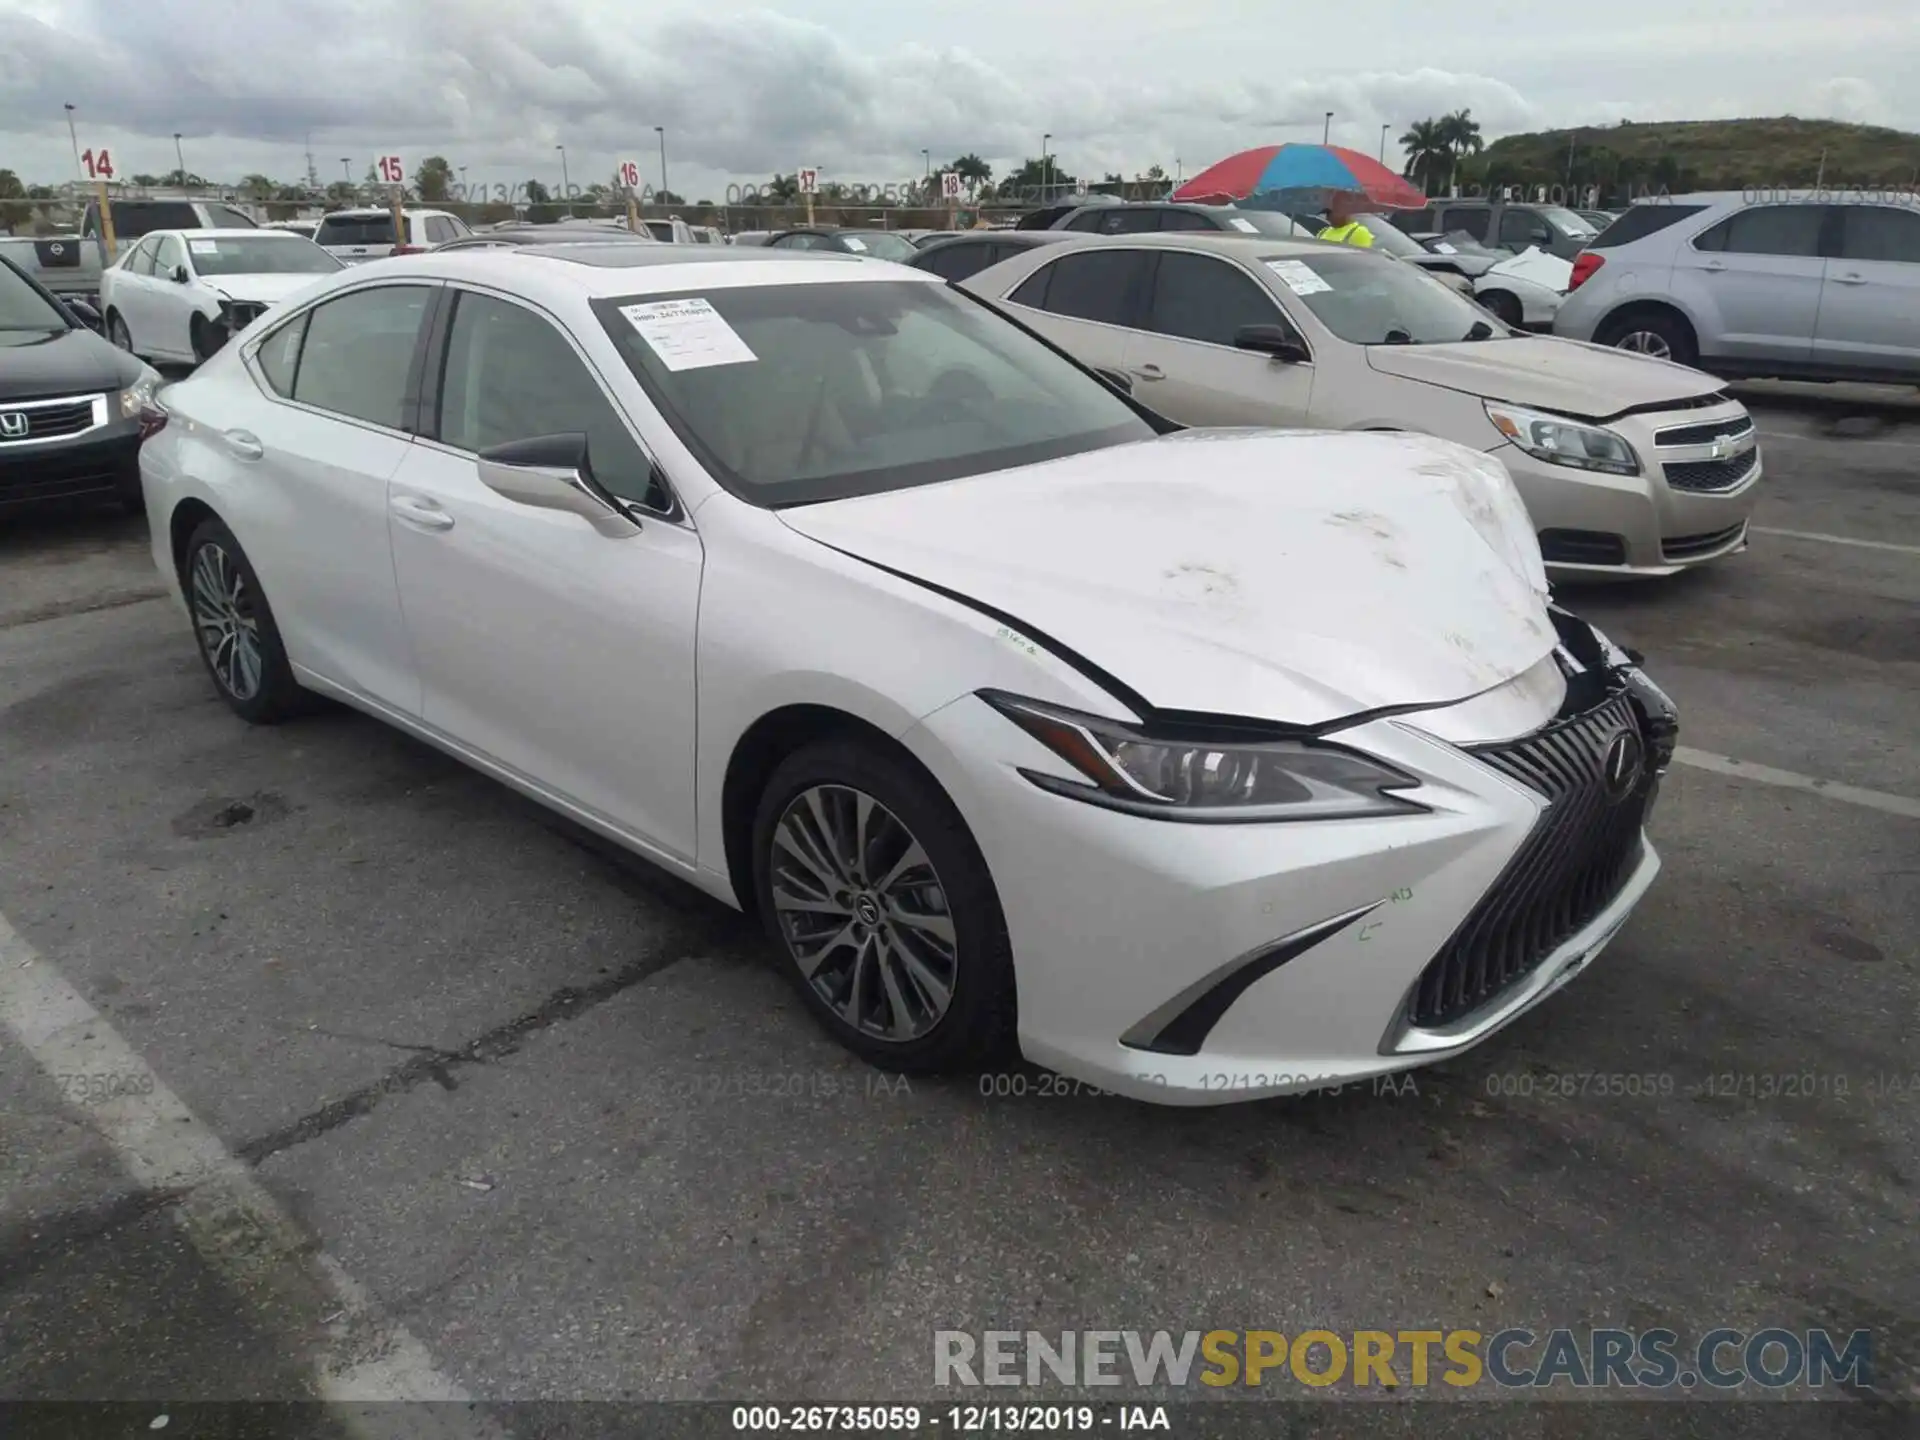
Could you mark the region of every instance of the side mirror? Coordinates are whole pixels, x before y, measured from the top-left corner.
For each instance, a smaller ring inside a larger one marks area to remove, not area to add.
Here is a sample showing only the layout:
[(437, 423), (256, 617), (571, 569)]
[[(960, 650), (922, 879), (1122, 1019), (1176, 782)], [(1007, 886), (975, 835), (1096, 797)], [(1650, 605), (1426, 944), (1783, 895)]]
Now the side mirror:
[(619, 540), (639, 533), (641, 526), (601, 496), (592, 483), (586, 436), (578, 432), (530, 438), (491, 447), (477, 455), (478, 478), (488, 489), (518, 504), (570, 513), (585, 519), (601, 535)]
[(1133, 389), (1131, 377), (1123, 371), (1102, 367), (1096, 367), (1095, 373), (1126, 395), (1131, 395)]
[(189, 273), (185, 264), (176, 265), (170, 276), (174, 283), (185, 284), (189, 281)]
[(1242, 326), (1235, 332), (1234, 343), (1236, 348), (1267, 355), (1283, 363), (1305, 363), (1311, 358), (1304, 344), (1284, 327), (1271, 324)]
[(65, 302), (68, 310), (88, 328), (98, 332), (102, 327), (102, 318), (98, 310), (88, 301), (80, 299), (70, 299)]

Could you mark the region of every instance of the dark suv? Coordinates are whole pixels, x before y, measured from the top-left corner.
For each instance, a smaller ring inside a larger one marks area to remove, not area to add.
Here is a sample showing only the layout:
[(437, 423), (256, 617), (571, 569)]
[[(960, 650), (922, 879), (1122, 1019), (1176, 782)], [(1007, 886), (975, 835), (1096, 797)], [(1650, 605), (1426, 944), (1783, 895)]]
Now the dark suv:
[(1570, 260), (1595, 239), (1598, 232), (1587, 220), (1565, 207), (1539, 203), (1511, 203), (1480, 200), (1449, 200), (1436, 202), (1423, 210), (1395, 212), (1393, 223), (1407, 233), (1463, 231), (1484, 244), (1518, 254), (1533, 245), (1545, 252)]
[(1107, 235), (1183, 230), (1236, 232), (1290, 238), (1312, 238), (1314, 231), (1285, 213), (1192, 203), (1147, 202), (1091, 204), (1060, 216), (1044, 227), (1023, 225), (1019, 228), (1041, 228)]

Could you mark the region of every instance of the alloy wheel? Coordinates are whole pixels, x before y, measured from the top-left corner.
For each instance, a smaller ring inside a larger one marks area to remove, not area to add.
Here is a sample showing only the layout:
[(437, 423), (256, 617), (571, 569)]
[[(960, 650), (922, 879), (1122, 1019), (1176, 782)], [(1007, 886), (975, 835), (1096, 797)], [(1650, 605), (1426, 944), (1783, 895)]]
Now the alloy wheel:
[(845, 1023), (872, 1037), (901, 1044), (924, 1036), (937, 1025), (951, 1004), (958, 967), (956, 935), (944, 888), (925, 849), (898, 816), (872, 796), (851, 787), (827, 784), (805, 789), (790, 802), (772, 831), (771, 897), (782, 936), (805, 981)]
[(1627, 332), (1618, 341), (1617, 348), (1647, 355), (1654, 358), (1671, 359), (1671, 348), (1666, 338), (1655, 331), (1641, 329)]
[(263, 670), (260, 635), (251, 592), (239, 567), (220, 545), (208, 542), (195, 551), (190, 574), (191, 607), (200, 642), (216, 680), (237, 700), (249, 701), (260, 692)]

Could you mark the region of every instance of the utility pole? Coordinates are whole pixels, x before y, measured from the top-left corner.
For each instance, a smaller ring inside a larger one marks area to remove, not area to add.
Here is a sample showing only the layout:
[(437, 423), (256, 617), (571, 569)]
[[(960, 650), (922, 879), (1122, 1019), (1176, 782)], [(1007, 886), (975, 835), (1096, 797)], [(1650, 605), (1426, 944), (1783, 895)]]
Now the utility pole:
[(350, 187), (352, 184), (352, 178), (350, 164), (350, 157), (341, 157), (341, 163), (343, 167), (343, 176), (346, 182)]
[(1388, 135), (1391, 129), (1391, 123), (1382, 124), (1379, 154), (1379, 161), (1384, 165), (1384, 153)]
[(181, 147), (182, 132), (173, 132), (176, 148), (177, 171), (180, 178), (179, 184), (185, 189), (187, 183), (187, 174)]
[(1577, 141), (1577, 131), (1570, 131), (1566, 184), (1568, 190), (1571, 191), (1573, 180), (1573, 172), (1575, 152)]
[(1326, 111), (1323, 127), (1323, 146), (1330, 142), (1330, 125), (1334, 112)]
[(85, 177), (83, 171), (74, 120), (75, 106), (69, 102), (64, 105), (70, 132), (77, 180), (84, 185)]
[(1051, 137), (1050, 132), (1043, 134), (1043, 175), (1041, 204), (1045, 205), (1049, 199), (1051, 167), (1049, 147)]
[(556, 149), (559, 153), (562, 161), (563, 171), (563, 179), (562, 196), (568, 206), (568, 215), (572, 215), (570, 176), (564, 144), (557, 144)]
[(313, 154), (310, 132), (306, 137), (306, 170), (307, 186), (310, 192), (317, 192), (320, 188), (318, 175)]
[(666, 154), (664, 136), (664, 127), (657, 125), (654, 127), (659, 141), (659, 150), (662, 175), (662, 184), (661, 189), (663, 193), (669, 192)]

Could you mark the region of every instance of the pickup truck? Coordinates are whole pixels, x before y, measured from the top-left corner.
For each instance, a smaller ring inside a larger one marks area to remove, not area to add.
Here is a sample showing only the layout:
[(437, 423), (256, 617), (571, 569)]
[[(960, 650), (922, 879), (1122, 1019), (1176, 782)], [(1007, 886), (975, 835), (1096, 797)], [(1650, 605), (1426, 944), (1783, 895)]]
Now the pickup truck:
[[(79, 234), (30, 237), (0, 236), (0, 254), (60, 299), (82, 299), (97, 308), (101, 273), (105, 266), (98, 203), (88, 203)], [(117, 257), (142, 236), (154, 230), (254, 227), (256, 222), (244, 212), (220, 202), (132, 198), (112, 202)]]

